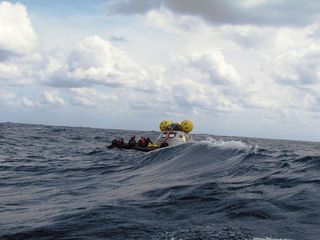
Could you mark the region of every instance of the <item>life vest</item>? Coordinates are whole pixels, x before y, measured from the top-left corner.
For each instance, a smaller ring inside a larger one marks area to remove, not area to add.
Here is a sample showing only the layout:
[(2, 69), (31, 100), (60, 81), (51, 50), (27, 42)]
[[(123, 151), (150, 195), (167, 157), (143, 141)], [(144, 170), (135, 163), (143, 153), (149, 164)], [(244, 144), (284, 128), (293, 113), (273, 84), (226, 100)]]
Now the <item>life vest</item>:
[(146, 146), (146, 143), (144, 138), (142, 138), (138, 141), (138, 145), (142, 147)]

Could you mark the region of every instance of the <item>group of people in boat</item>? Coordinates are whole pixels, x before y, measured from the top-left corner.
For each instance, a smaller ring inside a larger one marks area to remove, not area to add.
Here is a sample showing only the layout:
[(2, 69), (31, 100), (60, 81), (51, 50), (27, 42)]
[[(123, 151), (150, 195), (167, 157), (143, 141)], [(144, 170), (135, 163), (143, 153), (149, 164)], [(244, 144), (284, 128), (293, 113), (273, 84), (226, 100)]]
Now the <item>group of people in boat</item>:
[[(142, 147), (146, 147), (150, 144), (154, 144), (153, 143), (149, 137), (145, 138), (146, 137), (142, 137), (137, 141), (136, 142), (136, 137), (135, 135), (131, 137), (127, 144), (128, 146), (133, 147), (137, 147), (135, 146)], [(116, 139), (112, 141), (112, 145), (119, 146), (124, 146), (125, 144), (125, 143), (122, 137), (120, 139)]]
[(132, 136), (128, 143), (129, 146), (147, 147), (149, 144), (153, 144), (153, 143), (149, 137), (145, 138), (146, 137), (141, 137), (137, 142), (136, 140), (136, 136), (134, 136), (136, 135)]
[[(153, 143), (149, 137), (141, 137), (137, 142), (136, 139), (136, 135), (132, 136), (128, 142), (129, 143), (125, 143), (123, 138), (115, 139), (112, 142), (112, 146), (119, 147), (124, 147), (133, 148), (138, 147), (142, 148), (150, 146), (148, 145)], [(168, 142), (166, 137), (159, 147), (161, 148), (169, 146)]]

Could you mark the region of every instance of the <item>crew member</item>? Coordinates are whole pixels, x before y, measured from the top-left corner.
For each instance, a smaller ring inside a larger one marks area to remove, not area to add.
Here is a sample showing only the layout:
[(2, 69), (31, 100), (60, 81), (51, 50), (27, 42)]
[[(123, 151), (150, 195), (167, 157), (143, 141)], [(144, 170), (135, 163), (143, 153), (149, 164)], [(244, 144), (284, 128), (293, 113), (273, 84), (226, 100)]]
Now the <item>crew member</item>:
[(138, 146), (143, 147), (147, 146), (146, 145), (146, 142), (144, 137), (140, 137), (142, 138), (138, 141)]
[(149, 144), (153, 144), (153, 143), (148, 136), (145, 140), (145, 145), (148, 146)]
[(169, 144), (168, 144), (166, 139), (161, 143), (160, 148), (161, 148), (169, 146)]
[(128, 143), (128, 145), (132, 147), (136, 145), (135, 135), (133, 136), (132, 136)]
[(117, 141), (117, 145), (124, 145), (124, 139), (123, 138), (119, 138), (121, 139)]

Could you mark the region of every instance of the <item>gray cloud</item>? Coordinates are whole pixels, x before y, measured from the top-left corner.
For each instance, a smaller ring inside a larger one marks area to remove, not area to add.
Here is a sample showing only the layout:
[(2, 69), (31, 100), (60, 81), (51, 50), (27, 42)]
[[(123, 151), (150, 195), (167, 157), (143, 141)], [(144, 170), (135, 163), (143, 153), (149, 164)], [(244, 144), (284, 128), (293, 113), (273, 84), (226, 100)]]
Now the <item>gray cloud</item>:
[(305, 25), (313, 22), (319, 19), (320, 2), (316, 0), (303, 1), (295, 0), (279, 1), (281, 0), (259, 1), (255, 2), (251, 1), (211, 0), (200, 0), (196, 1), (192, 0), (154, 0), (150, 1), (138, 0), (118, 0), (116, 1), (112, 1), (109, 7), (109, 14), (142, 14), (148, 11), (164, 7), (176, 13), (198, 16), (213, 24), (240, 24), (275, 25)]
[(75, 88), (92, 87), (96, 85), (101, 85), (113, 88), (118, 88), (125, 87), (125, 85), (120, 83), (116, 82), (118, 80), (116, 76), (114, 78), (110, 77), (113, 75), (108, 76), (107, 75), (105, 79), (110, 79), (109, 82), (103, 82), (88, 78), (78, 79), (70, 79), (66, 77), (60, 76), (55, 76), (51, 77), (51, 79), (45, 82), (44, 81), (44, 85), (52, 87), (63, 88)]
[(15, 52), (4, 49), (0, 49), (0, 62), (3, 62), (9, 60), (10, 58), (18, 56), (19, 55), (15, 53)]
[(117, 1), (117, 0), (111, 2), (108, 9), (108, 13), (112, 14), (116, 13), (131, 14), (142, 14), (154, 8), (159, 8), (161, 5), (161, 1), (157, 0), (151, 0), (147, 1), (143, 0), (137, 0), (129, 1), (123, 0)]
[(118, 42), (125, 42), (128, 40), (124, 37), (120, 36), (111, 36), (109, 39), (109, 41)]

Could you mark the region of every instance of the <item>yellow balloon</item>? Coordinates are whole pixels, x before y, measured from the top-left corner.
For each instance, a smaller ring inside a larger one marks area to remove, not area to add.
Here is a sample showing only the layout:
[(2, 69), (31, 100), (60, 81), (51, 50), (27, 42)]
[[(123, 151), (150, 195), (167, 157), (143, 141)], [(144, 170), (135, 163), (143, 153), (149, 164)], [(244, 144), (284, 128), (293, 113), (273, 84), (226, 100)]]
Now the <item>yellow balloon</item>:
[(185, 120), (181, 122), (181, 126), (182, 130), (183, 131), (187, 133), (191, 132), (193, 129), (193, 125), (191, 121), (189, 120)]
[(161, 122), (159, 126), (161, 132), (167, 130), (167, 127), (172, 124), (172, 121), (170, 120), (165, 120), (161, 121)]

